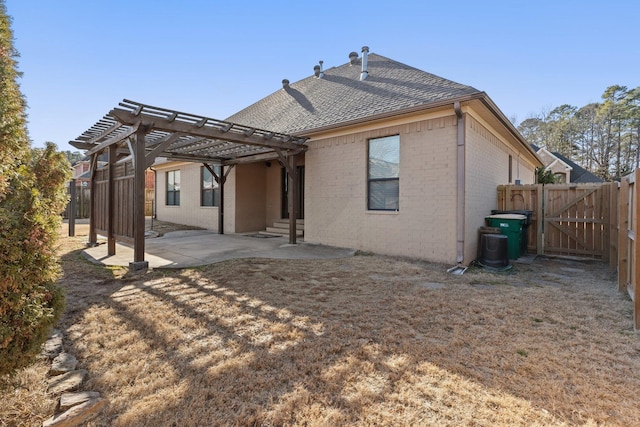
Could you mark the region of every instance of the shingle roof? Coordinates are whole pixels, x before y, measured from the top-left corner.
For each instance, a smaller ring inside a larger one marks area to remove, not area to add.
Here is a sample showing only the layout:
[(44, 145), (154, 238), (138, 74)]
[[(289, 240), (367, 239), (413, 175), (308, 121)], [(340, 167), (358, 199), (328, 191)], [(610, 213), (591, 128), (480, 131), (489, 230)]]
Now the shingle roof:
[(359, 80), (361, 69), (361, 58), (352, 65), (348, 63), (325, 70), (322, 78), (308, 77), (279, 90), (250, 106), (231, 116), (226, 120), (246, 125), (286, 133), (298, 133), (406, 109), (481, 93), (475, 88), (445, 79), (376, 54), (372, 53), (368, 55), (368, 77), (363, 81)]
[(603, 179), (588, 171), (579, 165), (557, 152), (554, 152), (553, 154), (572, 168), (570, 175), (570, 183), (600, 183), (605, 181)]
[[(590, 172), (574, 162), (569, 159), (558, 152), (551, 152), (551, 154), (565, 163), (572, 168), (570, 175), (570, 183), (597, 183), (604, 182), (603, 179)], [(538, 152), (541, 148), (534, 144), (530, 144), (534, 151)]]

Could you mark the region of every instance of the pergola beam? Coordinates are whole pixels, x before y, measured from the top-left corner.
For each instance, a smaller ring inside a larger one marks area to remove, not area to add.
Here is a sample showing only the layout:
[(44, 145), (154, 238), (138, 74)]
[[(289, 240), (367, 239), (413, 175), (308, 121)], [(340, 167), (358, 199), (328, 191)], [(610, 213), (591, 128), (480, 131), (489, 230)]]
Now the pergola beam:
[(145, 167), (148, 168), (152, 165), (159, 154), (163, 151), (169, 146), (180, 138), (183, 134), (179, 133), (175, 133), (170, 135), (163, 141), (154, 146), (154, 147), (150, 152), (146, 154), (145, 159)]
[[(199, 127), (197, 123), (192, 124), (178, 120), (170, 121), (166, 118), (154, 116), (146, 116), (143, 111), (137, 116), (126, 110), (115, 108), (109, 114), (120, 122), (130, 126), (134, 126), (144, 120), (153, 125), (153, 129), (169, 132), (180, 132), (196, 136), (217, 140), (224, 140), (238, 144), (255, 145), (276, 149), (299, 149), (302, 143), (297, 143), (285, 141), (276, 136), (268, 140), (259, 135), (253, 134), (250, 136), (245, 135), (244, 131), (239, 133), (230, 131), (225, 132), (220, 128), (212, 126), (204, 126)], [(283, 136), (284, 139), (294, 138), (290, 136)], [(304, 137), (300, 139), (304, 142)]]
[(131, 128), (127, 131), (121, 134), (115, 135), (107, 140), (99, 144), (95, 147), (89, 150), (86, 154), (88, 156), (101, 151), (113, 144), (118, 143), (135, 134), (140, 126), (141, 122), (138, 121), (137, 123), (133, 124)]

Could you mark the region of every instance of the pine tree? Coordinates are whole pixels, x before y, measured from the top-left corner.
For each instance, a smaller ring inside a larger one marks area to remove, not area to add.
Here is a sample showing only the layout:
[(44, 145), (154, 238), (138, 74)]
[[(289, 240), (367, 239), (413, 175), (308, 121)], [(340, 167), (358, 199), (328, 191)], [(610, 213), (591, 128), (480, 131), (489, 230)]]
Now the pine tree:
[(31, 150), (26, 128), (25, 102), (17, 82), (20, 74), (17, 70), (17, 53), (14, 48), (11, 27), (4, 0), (0, 0), (0, 375), (6, 374), (30, 362), (39, 352), (39, 348), (61, 311), (63, 299), (60, 289), (54, 285), (60, 271), (55, 251), (55, 243), (59, 230), (61, 218), (60, 213), (66, 205), (65, 185), (70, 175), (70, 166), (64, 155), (56, 151), (55, 145), (48, 143), (45, 149)]

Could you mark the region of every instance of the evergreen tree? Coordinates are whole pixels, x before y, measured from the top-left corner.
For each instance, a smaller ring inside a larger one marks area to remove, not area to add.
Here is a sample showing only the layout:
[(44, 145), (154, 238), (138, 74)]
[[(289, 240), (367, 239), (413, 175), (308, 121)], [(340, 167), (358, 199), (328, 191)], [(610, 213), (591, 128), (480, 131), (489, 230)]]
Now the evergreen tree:
[(13, 46), (13, 39), (4, 1), (0, 0), (0, 375), (8, 373), (30, 362), (39, 352), (40, 346), (61, 310), (63, 300), (60, 290), (54, 285), (60, 271), (55, 251), (55, 241), (59, 231), (61, 215), (67, 200), (65, 186), (70, 176), (70, 166), (64, 155), (56, 151), (56, 146), (50, 143), (44, 149), (32, 150), (26, 131), (25, 102), (18, 85), (17, 54)]

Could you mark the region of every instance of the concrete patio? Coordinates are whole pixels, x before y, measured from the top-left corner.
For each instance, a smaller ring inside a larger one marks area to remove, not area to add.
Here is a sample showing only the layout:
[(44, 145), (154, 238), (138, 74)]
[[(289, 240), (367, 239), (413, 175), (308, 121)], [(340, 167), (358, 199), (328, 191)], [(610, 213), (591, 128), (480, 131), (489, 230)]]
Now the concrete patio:
[[(145, 259), (149, 264), (149, 268), (180, 268), (200, 266), (237, 258), (303, 259), (327, 259), (349, 257), (355, 255), (355, 250), (318, 245), (300, 242), (296, 245), (289, 245), (287, 237), (251, 237), (251, 233), (243, 234), (229, 234), (221, 235), (209, 230), (184, 230), (169, 232), (161, 237), (145, 239)], [(106, 243), (105, 239), (99, 239), (99, 245), (85, 249), (82, 254), (89, 260), (103, 265), (127, 267), (134, 258), (133, 247), (122, 243), (116, 243), (116, 255), (108, 256)]]

